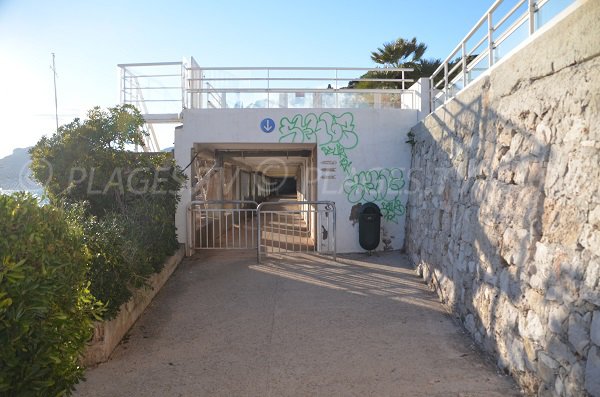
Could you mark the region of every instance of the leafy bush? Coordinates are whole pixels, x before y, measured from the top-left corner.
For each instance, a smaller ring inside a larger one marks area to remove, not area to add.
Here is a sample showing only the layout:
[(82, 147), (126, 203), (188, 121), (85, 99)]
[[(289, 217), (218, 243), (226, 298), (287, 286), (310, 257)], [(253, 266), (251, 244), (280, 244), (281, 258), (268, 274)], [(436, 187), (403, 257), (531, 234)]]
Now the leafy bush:
[(114, 318), (118, 312), (121, 305), (129, 300), (132, 295), (132, 288), (140, 285), (135, 283), (137, 271), (136, 272), (137, 259), (140, 254), (137, 245), (128, 240), (123, 238), (125, 231), (125, 224), (115, 216), (100, 220), (95, 217), (90, 217), (82, 221), (85, 235), (85, 241), (91, 255), (88, 277), (90, 281), (90, 291), (94, 297), (105, 304), (106, 309), (103, 315), (105, 321)]
[(11, 196), (0, 196), (0, 309), (0, 393), (4, 395), (37, 395), (41, 396), (69, 394), (74, 384), (82, 378), (83, 370), (77, 362), (92, 333), (92, 320), (98, 313), (98, 307), (88, 289), (86, 278), (89, 255), (85, 247), (82, 229), (71, 222), (67, 213), (61, 209), (47, 205), (41, 206), (34, 197), (23, 194)]
[(103, 111), (98, 108), (91, 109), (86, 120), (75, 119), (72, 123), (60, 127), (58, 132), (48, 138), (44, 137), (31, 150), (33, 175), (47, 190), (51, 203), (68, 205), (85, 203), (85, 216), (78, 219), (85, 231), (85, 239), (92, 255), (91, 266), (89, 272), (90, 288), (94, 296), (107, 305), (104, 319), (111, 319), (117, 314), (120, 306), (130, 298), (132, 289), (146, 285), (146, 281), (151, 274), (160, 270), (165, 259), (177, 249), (174, 218), (178, 200), (178, 192), (185, 177), (168, 153), (133, 153), (125, 148), (143, 145), (144, 132), (142, 128), (144, 121), (137, 109), (129, 105), (122, 105)]

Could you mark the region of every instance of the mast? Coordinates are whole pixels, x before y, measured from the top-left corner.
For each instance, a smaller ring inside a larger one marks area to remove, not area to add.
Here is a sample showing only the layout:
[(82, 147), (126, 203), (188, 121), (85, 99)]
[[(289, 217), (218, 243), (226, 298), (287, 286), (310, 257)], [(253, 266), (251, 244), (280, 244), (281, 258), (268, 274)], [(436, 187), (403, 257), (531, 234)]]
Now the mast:
[(57, 101), (57, 95), (56, 76), (55, 57), (55, 53), (52, 53), (52, 68), (51, 68), (53, 72), (54, 90), (55, 108), (56, 132), (58, 133), (59, 124), (58, 123)]

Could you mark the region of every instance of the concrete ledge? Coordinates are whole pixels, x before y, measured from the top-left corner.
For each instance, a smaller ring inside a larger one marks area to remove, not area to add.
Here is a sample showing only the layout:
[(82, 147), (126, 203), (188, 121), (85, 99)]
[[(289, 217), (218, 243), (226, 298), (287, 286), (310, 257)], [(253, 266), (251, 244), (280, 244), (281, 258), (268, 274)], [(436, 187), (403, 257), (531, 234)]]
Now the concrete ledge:
[(132, 298), (126, 303), (122, 305), (118, 314), (113, 320), (97, 323), (96, 322), (93, 339), (89, 344), (82, 358), (82, 364), (85, 366), (92, 366), (107, 361), (110, 355), (114, 349), (131, 327), (137, 320), (171, 275), (183, 258), (185, 253), (184, 247), (182, 245), (173, 256), (169, 257), (166, 261), (162, 271), (151, 276), (149, 280), (149, 284), (151, 288), (140, 289), (135, 291)]

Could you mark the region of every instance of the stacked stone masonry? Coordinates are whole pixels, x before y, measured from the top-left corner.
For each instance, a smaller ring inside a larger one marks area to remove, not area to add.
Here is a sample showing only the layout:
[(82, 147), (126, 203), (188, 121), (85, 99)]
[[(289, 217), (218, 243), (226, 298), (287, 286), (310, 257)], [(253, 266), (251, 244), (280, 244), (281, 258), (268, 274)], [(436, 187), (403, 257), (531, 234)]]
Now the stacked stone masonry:
[(407, 219), (407, 251), (421, 274), (437, 291), (444, 303), (450, 307), (479, 345), (496, 357), (498, 366), (515, 377), (527, 394), (549, 396), (600, 396), (600, 10), (600, 0), (579, 1), (571, 13), (413, 128), (415, 137)]

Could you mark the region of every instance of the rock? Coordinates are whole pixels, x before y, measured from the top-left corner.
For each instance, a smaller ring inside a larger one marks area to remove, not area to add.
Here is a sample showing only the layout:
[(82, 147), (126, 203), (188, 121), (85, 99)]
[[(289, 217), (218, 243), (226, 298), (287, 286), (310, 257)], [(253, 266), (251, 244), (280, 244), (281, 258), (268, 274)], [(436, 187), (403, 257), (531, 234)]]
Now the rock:
[(600, 229), (600, 205), (596, 205), (593, 210), (590, 210), (588, 216), (588, 223), (594, 227)]
[(532, 310), (529, 310), (526, 317), (524, 322), (519, 322), (519, 331), (522, 336), (538, 343), (541, 343), (544, 338), (545, 334), (545, 328), (543, 327), (538, 315)]
[(581, 297), (587, 301), (596, 305), (596, 306), (600, 306), (600, 285), (598, 284), (600, 279), (600, 260), (597, 258), (589, 261), (586, 271), (581, 293)]
[(534, 288), (541, 291), (545, 291), (547, 287), (547, 283), (550, 277), (552, 270), (552, 264), (554, 257), (554, 251), (552, 248), (545, 244), (538, 242), (536, 245), (536, 249), (533, 263), (528, 270), (530, 275), (529, 284)]
[(538, 363), (538, 372), (545, 383), (549, 384), (553, 384), (557, 375), (560, 364), (546, 353), (540, 350), (537, 355)]
[(556, 379), (554, 387), (556, 395), (560, 396), (565, 394), (564, 393), (565, 388), (564, 383), (560, 376), (557, 376)]
[(563, 305), (555, 305), (549, 310), (548, 325), (548, 329), (553, 332), (558, 334), (562, 333), (567, 328), (563, 326), (569, 315), (569, 310)]
[(568, 396), (576, 396), (583, 395), (584, 379), (585, 371), (584, 366), (579, 362), (575, 362), (571, 367), (569, 372), (564, 381), (565, 393)]
[(578, 241), (583, 247), (590, 250), (595, 256), (600, 256), (600, 230), (596, 229), (590, 224), (585, 224), (583, 227), (580, 235)]
[(499, 311), (497, 315), (498, 322), (503, 325), (506, 329), (510, 330), (514, 330), (517, 326), (518, 314), (518, 309), (508, 301), (504, 301), (499, 308)]
[(525, 261), (529, 256), (529, 251), (530, 245), (529, 241), (530, 237), (529, 231), (522, 229), (513, 229), (509, 227), (504, 231), (502, 238), (502, 243), (501, 256), (510, 264), (515, 264), (519, 266), (523, 265)]
[(576, 357), (571, 350), (560, 338), (556, 336), (552, 336), (548, 342), (546, 349), (549, 355), (559, 362), (564, 366), (568, 366), (573, 364), (578, 361)]
[(472, 274), (473, 273), (475, 272), (476, 266), (476, 262), (472, 261), (471, 261), (469, 262), (468, 263), (468, 272)]
[(520, 371), (525, 371), (525, 352), (523, 342), (516, 338), (514, 338), (508, 341), (508, 360), (513, 370)]
[(476, 326), (475, 324), (474, 317), (472, 314), (468, 314), (465, 319), (465, 327), (471, 334), (475, 334), (476, 330)]
[(568, 339), (571, 344), (575, 347), (575, 349), (579, 354), (584, 355), (585, 349), (589, 344), (589, 335), (587, 327), (589, 323), (587, 324), (582, 316), (577, 313), (572, 313), (569, 318), (568, 331)]
[(590, 329), (590, 338), (593, 343), (598, 346), (600, 346), (600, 311), (594, 311)]
[(588, 353), (585, 374), (585, 388), (588, 393), (593, 396), (600, 396), (600, 348), (596, 346), (593, 346)]

